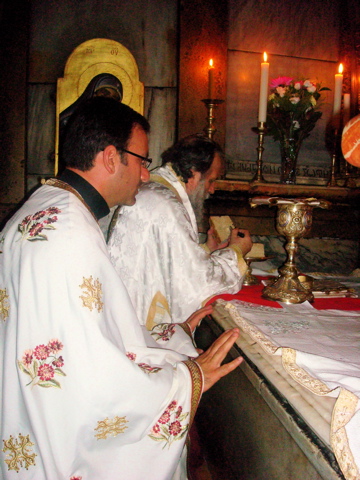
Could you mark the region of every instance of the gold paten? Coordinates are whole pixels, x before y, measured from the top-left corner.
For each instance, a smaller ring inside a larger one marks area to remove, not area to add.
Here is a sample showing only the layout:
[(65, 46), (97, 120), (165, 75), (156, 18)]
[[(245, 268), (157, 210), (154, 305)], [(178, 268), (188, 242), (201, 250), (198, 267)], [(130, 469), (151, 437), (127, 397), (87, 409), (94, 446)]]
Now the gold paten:
[(283, 302), (289, 304), (295, 304), (302, 303), (306, 301), (313, 301), (314, 297), (310, 287), (310, 283), (304, 283), (303, 278), (299, 279), (300, 274), (295, 264), (295, 256), (298, 249), (298, 245), (299, 239), (309, 234), (312, 226), (312, 216), (313, 208), (317, 207), (324, 208), (329, 208), (330, 204), (329, 202), (312, 198), (306, 199), (287, 199), (275, 197), (252, 199), (251, 203), (253, 206), (267, 203), (271, 206), (275, 204), (278, 208), (276, 223), (276, 227), (279, 234), (285, 236), (287, 241), (285, 248), (287, 255), (287, 259), (285, 263), (279, 270), (280, 275), (270, 284), (265, 287), (263, 291), (262, 296), (267, 299)]
[(139, 81), (139, 73), (137, 64), (133, 56), (129, 50), (121, 44), (115, 41), (108, 39), (96, 38), (87, 41), (76, 47), (67, 60), (64, 71), (64, 77), (58, 79), (57, 86), (56, 109), (56, 134), (55, 157), (55, 176), (58, 170), (59, 117), (61, 112), (74, 103), (83, 93), (90, 82), (96, 75), (106, 73), (112, 74), (119, 79), (122, 84), (123, 90), (123, 95), (122, 102), (128, 105), (141, 114), (143, 114), (144, 106), (144, 87), (143, 83)]

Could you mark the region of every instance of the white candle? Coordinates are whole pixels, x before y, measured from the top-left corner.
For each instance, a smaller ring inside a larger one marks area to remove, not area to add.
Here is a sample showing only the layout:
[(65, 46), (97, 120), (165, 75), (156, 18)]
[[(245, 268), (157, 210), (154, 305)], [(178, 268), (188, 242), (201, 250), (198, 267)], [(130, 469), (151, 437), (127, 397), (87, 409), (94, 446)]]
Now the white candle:
[(208, 97), (209, 99), (213, 99), (214, 97), (214, 70), (213, 61), (211, 58), (209, 62), (208, 79)]
[(258, 118), (258, 122), (266, 122), (267, 111), (268, 93), (269, 66), (269, 63), (267, 63), (267, 55), (265, 51), (264, 56), (264, 62), (261, 63), (261, 73), (260, 88), (259, 109)]
[(342, 73), (343, 71), (343, 66), (341, 63), (339, 66), (339, 73), (335, 74), (334, 100), (333, 107), (333, 117), (336, 117), (335, 120), (339, 119), (341, 110), (342, 91), (343, 77)]
[(350, 119), (350, 93), (345, 93), (343, 97), (343, 126), (345, 126), (348, 122)]

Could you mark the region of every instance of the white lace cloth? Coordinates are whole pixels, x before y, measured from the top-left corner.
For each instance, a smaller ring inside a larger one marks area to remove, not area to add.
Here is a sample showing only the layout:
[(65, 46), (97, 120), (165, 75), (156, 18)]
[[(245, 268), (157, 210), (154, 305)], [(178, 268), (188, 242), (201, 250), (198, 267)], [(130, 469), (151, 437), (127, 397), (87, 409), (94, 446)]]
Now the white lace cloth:
[(360, 348), (360, 312), (329, 310), (316, 311), (308, 302), (300, 305), (290, 305), (282, 304), (282, 309), (260, 306), (237, 300), (226, 302), (220, 299), (219, 303), (227, 309), (233, 321), (270, 355), (280, 355), (285, 369), (295, 381), (316, 395), (336, 398), (332, 414), (330, 437), (330, 444), (346, 480), (360, 480), (360, 475)]

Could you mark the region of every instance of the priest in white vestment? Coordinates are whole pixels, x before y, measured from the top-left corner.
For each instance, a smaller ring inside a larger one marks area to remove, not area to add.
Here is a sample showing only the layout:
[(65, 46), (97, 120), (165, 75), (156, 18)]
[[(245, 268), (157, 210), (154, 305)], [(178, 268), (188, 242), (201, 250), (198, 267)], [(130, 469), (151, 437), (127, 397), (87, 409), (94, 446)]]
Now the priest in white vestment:
[(139, 319), (150, 331), (156, 323), (169, 322), (180, 322), (201, 306), (209, 297), (222, 293), (235, 293), (240, 291), (247, 267), (243, 257), (250, 249), (252, 242), (248, 231), (243, 229), (244, 239), (237, 236), (239, 229), (234, 229), (228, 246), (211, 252), (206, 248), (200, 247), (196, 214), (196, 209), (202, 210), (206, 196), (214, 192), (214, 182), (222, 172), (223, 166), (222, 152), (218, 144), (205, 136), (193, 135), (181, 140), (162, 155), (164, 165), (151, 173), (150, 182), (142, 185), (136, 197), (136, 205), (116, 210), (110, 225), (108, 245), (112, 262), (125, 283)]
[[(126, 106), (105, 98), (97, 98), (87, 103), (70, 126), (73, 143), (65, 141), (64, 153), (71, 151), (68, 168), (59, 179), (49, 180), (31, 196), (6, 225), (0, 236), (0, 346), (1, 424), (0, 477), (7, 480), (166, 480), (187, 478), (184, 466), (184, 444), (203, 389), (237, 366), (240, 359), (225, 366), (209, 367), (209, 352), (199, 356), (193, 345), (190, 325), (160, 325), (150, 333), (142, 331), (124, 284), (112, 266), (98, 221), (115, 204), (133, 204), (139, 184), (150, 177), (144, 165), (147, 153), (147, 121)], [(238, 335), (238, 331), (227, 331), (211, 349), (228, 350)], [(83, 146), (76, 147), (84, 137), (95, 139), (91, 156), (81, 165), (76, 163), (83, 153)], [(108, 136), (100, 135), (102, 127), (111, 132)], [(124, 154), (122, 145), (135, 152)]]

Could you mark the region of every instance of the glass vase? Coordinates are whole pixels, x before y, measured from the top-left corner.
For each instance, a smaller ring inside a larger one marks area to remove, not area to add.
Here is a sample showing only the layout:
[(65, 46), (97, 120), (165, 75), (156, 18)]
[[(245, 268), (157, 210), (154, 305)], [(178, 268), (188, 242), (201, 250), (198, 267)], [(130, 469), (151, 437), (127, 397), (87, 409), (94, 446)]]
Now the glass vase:
[(297, 162), (300, 145), (295, 139), (284, 136), (280, 141), (281, 165), (280, 179), (280, 183), (285, 184), (296, 184), (296, 176)]

